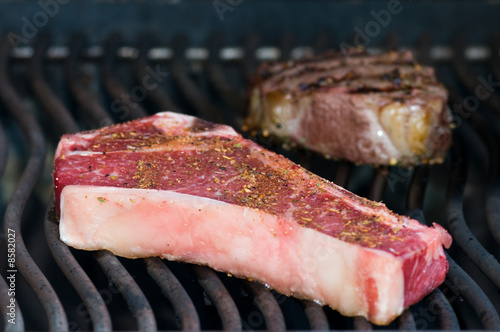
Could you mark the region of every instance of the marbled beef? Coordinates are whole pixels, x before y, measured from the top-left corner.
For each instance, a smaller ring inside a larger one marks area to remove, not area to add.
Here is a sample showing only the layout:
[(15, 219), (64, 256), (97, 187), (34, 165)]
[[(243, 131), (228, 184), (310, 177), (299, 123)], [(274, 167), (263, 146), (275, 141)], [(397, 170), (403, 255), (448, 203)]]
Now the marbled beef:
[(394, 214), (382, 204), (365, 199), (313, 174), (290, 161), (243, 138), (230, 127), (214, 124), (189, 116), (166, 112), (138, 120), (97, 130), (63, 136), (56, 151), (54, 175), (57, 211), (60, 216), (60, 234), (62, 241), (73, 247), (88, 250), (108, 249), (118, 255), (132, 258), (158, 256), (168, 259), (206, 265), (240, 277), (258, 280), (285, 294), (318, 301), (350, 316), (363, 315), (376, 324), (387, 324), (407, 307), (421, 299), (444, 280), (448, 265), (442, 246), (449, 246), (452, 238), (441, 226), (427, 227), (407, 217)]

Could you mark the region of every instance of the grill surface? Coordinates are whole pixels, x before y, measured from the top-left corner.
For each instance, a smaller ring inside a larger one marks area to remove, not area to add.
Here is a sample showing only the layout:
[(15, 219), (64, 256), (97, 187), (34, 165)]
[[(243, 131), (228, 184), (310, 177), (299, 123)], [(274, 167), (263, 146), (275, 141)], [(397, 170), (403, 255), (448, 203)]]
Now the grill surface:
[[(106, 251), (91, 253), (70, 249), (59, 241), (58, 225), (54, 219), (51, 172), (54, 149), (61, 134), (121, 122), (163, 110), (178, 110), (217, 122), (225, 122), (240, 130), (245, 109), (245, 84), (259, 61), (299, 57), (337, 46), (330, 33), (316, 30), (310, 44), (299, 43), (302, 34), (283, 33), (272, 46), (263, 43), (263, 36), (257, 32), (247, 34), (236, 44), (225, 44), (223, 32), (214, 34), (195, 47), (190, 42), (190, 34), (177, 34), (166, 44), (156, 42), (151, 33), (132, 40), (129, 33), (110, 33), (96, 43), (94, 34), (80, 33), (69, 36), (62, 44), (60, 34), (39, 34), (30, 43), (14, 49), (6, 33), (0, 45), (0, 211), (4, 216), (2, 250), (5, 254), (0, 260), (0, 304), (5, 330), (130, 330), (267, 329), (272, 331), (290, 329), (348, 329), (369, 330), (376, 328), (362, 318), (346, 318), (311, 301), (301, 301), (278, 294), (257, 283), (236, 279), (203, 267), (155, 259), (131, 260), (119, 258)], [(403, 46), (414, 49), (422, 63), (436, 66), (438, 78), (450, 89), (450, 106), (455, 116), (454, 144), (443, 164), (406, 169), (395, 167), (375, 168), (328, 160), (312, 153), (283, 150), (261, 135), (253, 138), (260, 144), (285, 155), (316, 173), (368, 198), (384, 202), (396, 212), (407, 214), (425, 223), (438, 222), (448, 229), (455, 241), (449, 251), (450, 270), (444, 284), (389, 325), (387, 329), (477, 329), (500, 330), (500, 263), (500, 172), (498, 147), (500, 128), (500, 97), (497, 90), (500, 78), (500, 38), (491, 30), (484, 44), (469, 44), (467, 35), (451, 34), (447, 44), (436, 43), (432, 34), (421, 31), (412, 44), (401, 44), (394, 28), (369, 49), (373, 51)], [(9, 290), (12, 273), (15, 277), (15, 324), (9, 323)], [(15, 266), (8, 266), (7, 247), (15, 238)]]

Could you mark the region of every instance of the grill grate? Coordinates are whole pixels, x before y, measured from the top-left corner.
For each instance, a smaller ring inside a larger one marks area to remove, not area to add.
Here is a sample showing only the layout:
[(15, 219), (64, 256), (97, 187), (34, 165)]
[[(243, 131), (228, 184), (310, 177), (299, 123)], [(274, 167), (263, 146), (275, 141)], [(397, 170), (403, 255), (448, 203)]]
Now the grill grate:
[[(155, 258), (134, 261), (118, 258), (106, 251), (91, 253), (72, 250), (58, 240), (58, 228), (53, 215), (50, 175), (50, 161), (57, 138), (54, 133), (72, 132), (136, 118), (148, 114), (148, 110), (183, 110), (213, 121), (229, 123), (237, 129), (241, 128), (244, 109), (244, 86), (259, 61), (268, 57), (283, 59), (328, 49), (331, 38), (327, 32), (320, 32), (311, 47), (297, 46), (292, 34), (284, 34), (275, 48), (262, 45), (260, 35), (250, 34), (239, 47), (225, 47), (222, 34), (217, 34), (208, 40), (206, 49), (190, 49), (187, 37), (179, 34), (167, 48), (158, 47), (150, 36), (144, 36), (136, 47), (124, 46), (120, 34), (112, 34), (100, 45), (88, 46), (84, 34), (75, 35), (63, 50), (50, 46), (49, 35), (40, 34), (32, 46), (14, 50), (6, 37), (0, 45), (0, 95), (2, 111), (0, 118), (0, 176), (4, 182), (14, 183), (6, 203), (2, 202), (5, 241), (12, 230), (16, 235), (16, 325), (9, 324), (6, 273), (10, 268), (1, 261), (0, 301), (6, 330), (85, 330), (138, 329), (146, 331), (180, 329), (188, 330), (211, 329), (266, 329), (274, 331), (290, 329), (346, 329), (369, 330), (375, 328), (363, 318), (346, 318), (311, 301), (298, 301), (278, 294), (255, 282), (237, 280), (203, 267), (165, 261)], [(427, 329), (477, 329), (500, 330), (500, 266), (498, 262), (500, 233), (500, 194), (498, 152), (500, 99), (497, 92), (478, 104), (477, 110), (460, 113), (455, 105), (467, 106), (467, 98), (477, 97), (478, 79), (474, 75), (477, 66), (490, 68), (498, 79), (500, 38), (493, 38), (490, 46), (468, 47), (463, 36), (458, 36), (451, 47), (433, 46), (431, 34), (422, 34), (416, 48), (422, 63), (436, 64), (439, 76), (449, 87), (452, 96), (450, 102), (457, 121), (453, 148), (443, 165), (417, 167), (413, 171), (390, 166), (374, 168), (327, 160), (311, 153), (287, 151), (275, 146), (265, 137), (257, 136), (258, 143), (277, 150), (317, 173), (351, 190), (374, 200), (383, 200), (397, 212), (408, 214), (424, 223), (431, 219), (446, 225), (456, 241), (449, 251), (450, 269), (446, 282), (418, 304), (408, 309), (387, 328), (404, 330)], [(28, 160), (22, 160), (22, 174), (9, 179), (25, 143), (29, 152)], [(50, 251), (39, 256), (40, 230), (36, 225), (37, 220), (44, 220), (45, 240)], [(384, 47), (391, 48), (398, 44), (397, 34), (389, 34)], [(477, 170), (485, 170), (486, 177), (478, 179)], [(475, 196), (486, 197), (485, 205), (475, 200)], [(34, 296), (39, 306), (27, 304)], [(62, 272), (49, 270), (56, 264)], [(13, 144), (21, 136), (25, 142)]]

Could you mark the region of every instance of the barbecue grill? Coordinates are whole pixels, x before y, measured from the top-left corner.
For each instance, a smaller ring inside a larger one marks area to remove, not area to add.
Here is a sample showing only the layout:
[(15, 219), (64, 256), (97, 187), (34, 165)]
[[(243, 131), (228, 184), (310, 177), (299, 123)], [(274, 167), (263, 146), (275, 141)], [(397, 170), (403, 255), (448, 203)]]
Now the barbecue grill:
[[(41, 330), (208, 330), (378, 329), (362, 318), (347, 318), (314, 302), (294, 299), (277, 293), (256, 282), (241, 280), (203, 267), (151, 258), (136, 260), (122, 259), (106, 251), (88, 252), (73, 250), (60, 242), (57, 222), (54, 217), (51, 171), (55, 147), (61, 134), (121, 122), (165, 110), (180, 111), (213, 121), (228, 123), (241, 132), (245, 107), (245, 87), (258, 62), (302, 57), (345, 45), (363, 46), (370, 52), (406, 48), (413, 49), (422, 64), (435, 65), (438, 78), (448, 87), (454, 120), (454, 143), (443, 164), (413, 168), (357, 166), (346, 162), (329, 160), (308, 151), (285, 150), (260, 133), (250, 137), (260, 144), (285, 155), (314, 172), (365, 197), (384, 202), (396, 212), (410, 215), (423, 223), (437, 222), (449, 230), (455, 241), (447, 253), (451, 268), (443, 285), (401, 315), (385, 329), (500, 330), (500, 245), (500, 167), (498, 163), (500, 127), (500, 28), (498, 21), (500, 6), (497, 2), (298, 1), (126, 1), (122, 2), (53, 0), (36, 2), (0, 1), (0, 171), (0, 213), (4, 216), (0, 263), (0, 306), (6, 331)], [(444, 23), (443, 16), (454, 18)]]

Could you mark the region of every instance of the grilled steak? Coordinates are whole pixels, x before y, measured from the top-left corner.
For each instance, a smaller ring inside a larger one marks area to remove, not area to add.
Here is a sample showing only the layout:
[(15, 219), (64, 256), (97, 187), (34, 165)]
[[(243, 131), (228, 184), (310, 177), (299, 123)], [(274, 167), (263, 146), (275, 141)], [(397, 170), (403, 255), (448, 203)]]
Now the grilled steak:
[(402, 165), (441, 162), (446, 151), (451, 143), (450, 114), (447, 105), (447, 90), (436, 80), (433, 69), (416, 64), (410, 52), (392, 52), (371, 57), (360, 52), (347, 57), (339, 53), (330, 53), (311, 59), (278, 63), (265, 63), (261, 65), (251, 85), (250, 108), (246, 123), (247, 129), (262, 129), (265, 134), (270, 133), (280, 138), (288, 144), (298, 145), (323, 154), (328, 157), (345, 159), (356, 163)]
[(394, 214), (381, 203), (369, 201), (311, 173), (283, 157), (267, 150), (242, 137), (229, 127), (208, 122), (189, 116), (166, 112), (142, 119), (93, 131), (63, 136), (56, 151), (54, 174), (57, 212), (60, 216), (60, 234), (62, 241), (76, 248), (88, 250), (108, 249), (118, 255), (132, 258), (152, 256), (205, 265), (240, 277), (258, 280), (285, 294), (318, 301), (350, 316), (361, 315), (378, 324), (387, 324), (408, 306), (418, 301), (443, 281), (448, 268), (442, 245), (450, 246), (451, 236), (438, 225), (427, 227), (407, 217)]

